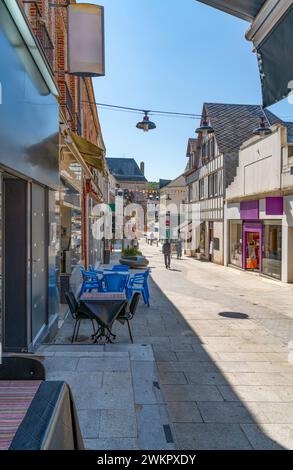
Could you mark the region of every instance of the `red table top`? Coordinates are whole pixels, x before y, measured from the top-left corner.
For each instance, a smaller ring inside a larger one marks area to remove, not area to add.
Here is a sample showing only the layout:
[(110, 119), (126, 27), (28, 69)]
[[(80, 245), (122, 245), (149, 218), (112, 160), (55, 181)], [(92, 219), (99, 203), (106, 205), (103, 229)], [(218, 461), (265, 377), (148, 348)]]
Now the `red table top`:
[(13, 439), (29, 408), (34, 397), (38, 390), (41, 383), (40, 381), (1, 381), (0, 382), (0, 450), (8, 450)]
[(119, 301), (123, 300), (127, 300), (126, 297), (125, 293), (121, 292), (104, 292), (106, 293), (100, 292), (92, 292), (90, 293), (85, 293), (80, 297), (80, 301), (103, 301), (107, 300), (112, 301), (119, 300)]

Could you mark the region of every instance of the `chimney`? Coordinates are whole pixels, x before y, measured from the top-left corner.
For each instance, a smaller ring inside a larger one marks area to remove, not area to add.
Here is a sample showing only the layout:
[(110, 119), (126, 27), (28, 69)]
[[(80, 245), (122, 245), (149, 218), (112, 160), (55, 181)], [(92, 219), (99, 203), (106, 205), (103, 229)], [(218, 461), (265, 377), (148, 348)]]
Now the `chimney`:
[(140, 164), (140, 169), (143, 175), (145, 175), (145, 164), (146, 163), (142, 162)]

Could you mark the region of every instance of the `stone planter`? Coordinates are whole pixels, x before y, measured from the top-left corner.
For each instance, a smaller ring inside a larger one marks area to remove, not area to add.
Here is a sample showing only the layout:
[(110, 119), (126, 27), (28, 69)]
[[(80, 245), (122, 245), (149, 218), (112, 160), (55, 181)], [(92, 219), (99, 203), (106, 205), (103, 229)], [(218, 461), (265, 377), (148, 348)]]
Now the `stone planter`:
[(130, 268), (137, 269), (144, 268), (148, 266), (149, 262), (144, 256), (122, 256), (119, 261), (121, 263), (120, 264), (129, 266)]

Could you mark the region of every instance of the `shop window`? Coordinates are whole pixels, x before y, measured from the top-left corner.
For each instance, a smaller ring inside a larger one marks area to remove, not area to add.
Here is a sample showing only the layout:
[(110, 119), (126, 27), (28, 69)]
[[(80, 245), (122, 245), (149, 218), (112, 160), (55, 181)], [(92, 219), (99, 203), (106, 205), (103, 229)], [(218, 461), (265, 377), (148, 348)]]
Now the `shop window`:
[(230, 262), (231, 264), (241, 268), (243, 267), (242, 254), (242, 239), (243, 235), (242, 230), (242, 221), (231, 221), (230, 230)]
[(214, 196), (214, 174), (210, 175), (209, 174), (208, 181), (208, 194), (209, 198)]
[(204, 254), (205, 254), (206, 235), (206, 224), (204, 221), (200, 226), (200, 243), (199, 248), (201, 253)]
[(281, 279), (282, 255), (282, 224), (278, 221), (271, 221), (269, 222), (265, 222), (264, 226), (263, 235), (263, 273), (267, 275), (277, 279)]
[(204, 189), (205, 189), (204, 186), (205, 186), (204, 183), (204, 179), (201, 179), (199, 182), (199, 196), (200, 200), (203, 200), (205, 198)]
[(61, 274), (71, 274), (76, 265), (80, 263), (82, 255), (81, 252), (82, 248), (81, 243), (81, 227), (82, 223), (81, 221), (80, 192), (72, 186), (69, 182), (62, 178), (61, 179), (61, 190), (62, 198), (60, 207), (61, 227)]

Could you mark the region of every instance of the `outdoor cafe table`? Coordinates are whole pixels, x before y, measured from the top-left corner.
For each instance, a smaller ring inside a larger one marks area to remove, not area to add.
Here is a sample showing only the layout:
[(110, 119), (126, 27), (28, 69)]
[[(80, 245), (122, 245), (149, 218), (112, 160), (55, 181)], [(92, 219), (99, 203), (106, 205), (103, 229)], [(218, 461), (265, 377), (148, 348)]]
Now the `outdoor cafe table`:
[[(95, 338), (95, 342), (97, 342), (98, 338), (105, 335), (110, 342), (110, 336), (114, 337), (111, 331), (113, 324), (122, 310), (127, 304), (127, 298), (124, 292), (110, 292), (102, 293), (92, 292), (82, 294), (79, 300), (81, 305), (92, 314), (94, 315), (100, 327), (96, 333)], [(107, 329), (108, 335), (104, 334)]]
[(4, 380), (0, 379), (0, 450), (83, 450), (84, 448), (75, 407), (69, 386), (65, 382), (55, 381), (13, 380)]

